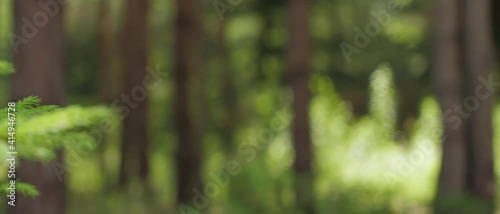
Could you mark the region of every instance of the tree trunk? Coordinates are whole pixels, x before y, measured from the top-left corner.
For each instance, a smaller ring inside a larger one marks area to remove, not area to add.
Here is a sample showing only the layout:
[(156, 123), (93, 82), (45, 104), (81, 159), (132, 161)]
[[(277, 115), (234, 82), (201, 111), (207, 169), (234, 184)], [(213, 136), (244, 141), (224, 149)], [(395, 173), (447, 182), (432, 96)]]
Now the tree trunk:
[[(492, 13), (493, 19), (492, 17), (493, 23), (492, 23), (494, 34), (494, 40), (496, 47), (497, 53), (499, 49), (500, 51), (500, 14), (498, 13)], [(492, 1), (491, 4), (492, 8), (491, 10), (495, 11), (499, 11), (500, 9), (500, 1)], [(498, 58), (498, 53), (497, 56)]]
[(149, 170), (147, 157), (149, 141), (148, 132), (148, 94), (150, 93), (145, 87), (143, 81), (147, 74), (148, 56), (149, 51), (148, 44), (148, 27), (149, 23), (148, 18), (149, 4), (149, 0), (126, 0), (125, 20), (125, 24), (122, 35), (123, 53), (121, 61), (124, 81), (122, 97), (127, 96), (130, 101), (128, 105), (130, 112), (123, 122), (122, 135), (122, 151), (119, 183), (122, 187), (134, 178), (138, 178), (143, 182), (147, 182), (147, 177)]
[[(489, 4), (488, 0), (473, 1), (469, 0), (463, 0), (451, 1), (441, 0), (436, 2), (435, 30), (435, 43), (436, 57), (435, 64), (436, 84), (438, 88), (438, 96), (443, 112), (445, 124), (445, 138), (443, 149), (442, 165), (437, 198), (437, 213), (461, 212), (494, 213), (495, 184), (493, 160), (492, 125), (493, 95), (489, 81), (494, 58)], [(442, 210), (444, 203), (439, 203), (453, 196), (465, 195), (475, 196), (473, 200), (469, 199), (468, 212), (457, 207), (465, 204), (455, 200), (455, 208), (448, 207)], [(457, 113), (456, 106), (461, 108), (462, 113)]]
[(293, 137), (295, 153), (294, 169), (295, 171), (295, 193), (297, 208), (306, 213), (314, 213), (314, 193), (312, 169), (312, 147), (309, 123), (309, 107), (310, 93), (308, 83), (310, 72), (310, 47), (309, 22), (309, 15), (310, 1), (306, 0), (289, 0), (289, 35), (288, 65), (287, 67), (293, 93), (293, 111), (295, 117), (293, 123)]
[(460, 65), (459, 26), (459, 2), (456, 0), (436, 0), (434, 7), (433, 51), (435, 50), (434, 78), (438, 99), (443, 113), (444, 135), (443, 140), (441, 169), (439, 177), (436, 204), (437, 213), (446, 213), (443, 206), (447, 203), (447, 199), (462, 195), (465, 190), (465, 170), (466, 166), (464, 124), (453, 123), (448, 119), (454, 104), (458, 104), (462, 103), (462, 81)]
[(257, 4), (257, 11), (259, 11), (259, 17), (262, 23), (261, 32), (258, 39), (257, 68), (257, 72), (255, 76), (258, 82), (265, 78), (266, 74), (263, 67), (264, 63), (264, 58), (270, 55), (274, 52), (269, 46), (267, 40), (269, 34), (273, 24), (272, 15), (275, 10), (273, 10), (273, 2), (268, 1), (264, 0), (258, 0), (256, 4)]
[(99, 93), (100, 101), (104, 103), (110, 103), (114, 97), (114, 90), (113, 83), (115, 79), (113, 69), (113, 53), (114, 41), (113, 26), (112, 13), (111, 9), (110, 0), (101, 0), (99, 7), (99, 32), (100, 54), (100, 70), (99, 89)]
[[(64, 105), (64, 84), (63, 80), (64, 60), (64, 35), (62, 19), (63, 19), (63, 6), (59, 4), (59, 9), (54, 16), (50, 16), (39, 6), (38, 1), (30, 0), (23, 1), (14, 1), (14, 17), (15, 34), (19, 37), (27, 38), (29, 43), (23, 44), (16, 44), (14, 49), (19, 49), (15, 51), (14, 60), (16, 72), (13, 77), (12, 100), (17, 101), (32, 95), (39, 96), (42, 100), (42, 104)], [(66, 206), (65, 185), (64, 180), (59, 180), (55, 173), (49, 165), (31, 161), (21, 160), (16, 179), (32, 184), (41, 192), (37, 198), (25, 197), (17, 193), (16, 207), (10, 211), (16, 214), (64, 214)], [(34, 26), (36, 29), (32, 35), (28, 35), (22, 31), (25, 24), (21, 18), (26, 18), (31, 21), (36, 13), (42, 13), (47, 15), (47, 21), (44, 26), (38, 22), (40, 27)], [(57, 161), (64, 162), (63, 158), (62, 151), (58, 151)]]
[(234, 143), (234, 135), (236, 128), (236, 124), (238, 120), (238, 116), (236, 111), (237, 107), (237, 94), (236, 87), (234, 83), (233, 74), (230, 67), (230, 61), (228, 57), (227, 49), (225, 43), (226, 24), (223, 19), (219, 24), (217, 32), (217, 44), (218, 48), (217, 59), (219, 66), (220, 71), (219, 75), (222, 83), (220, 89), (222, 98), (224, 117), (222, 126), (220, 130), (225, 146), (226, 154), (229, 155), (232, 153), (235, 146)]
[(177, 14), (175, 24), (175, 89), (176, 93), (175, 104), (175, 126), (177, 130), (178, 145), (177, 150), (177, 178), (178, 186), (177, 199), (179, 204), (184, 203), (190, 203), (194, 196), (193, 189), (202, 187), (201, 175), (201, 154), (203, 127), (202, 117), (204, 109), (203, 105), (202, 86), (202, 58), (201, 54), (202, 50), (202, 41), (201, 2), (196, 0), (177, 0)]
[[(114, 38), (113, 19), (111, 5), (111, 0), (100, 0), (99, 9), (98, 34), (99, 40), (99, 68), (100, 70), (99, 75), (99, 102), (107, 104), (111, 104), (114, 99), (118, 99), (117, 87), (114, 86), (120, 82), (113, 68), (114, 62), (114, 58), (115, 36)], [(111, 186), (110, 180), (108, 179), (109, 175), (106, 165), (105, 157), (106, 149), (99, 149), (99, 165), (104, 182), (104, 186), (109, 187)], [(108, 136), (103, 136), (102, 142), (107, 142)]]
[[(493, 95), (482, 97), (482, 94), (489, 93), (487, 88), (495, 85), (485, 86), (479, 79), (488, 80), (493, 70), (493, 62), (494, 58), (493, 49), (493, 42), (491, 25), (490, 0), (466, 0), (465, 3), (465, 49), (464, 53), (466, 77), (469, 81), (468, 94), (472, 96), (465, 98), (464, 103), (465, 108), (470, 111), (469, 128), (469, 142), (470, 154), (469, 161), (471, 165), (469, 192), (480, 199), (487, 211), (482, 213), (494, 213), (495, 181), (493, 161), (493, 133), (492, 129)], [(471, 100), (477, 100), (477, 108), (467, 109), (467, 105), (471, 105)], [(482, 87), (481, 93), (478, 93), (477, 87)]]

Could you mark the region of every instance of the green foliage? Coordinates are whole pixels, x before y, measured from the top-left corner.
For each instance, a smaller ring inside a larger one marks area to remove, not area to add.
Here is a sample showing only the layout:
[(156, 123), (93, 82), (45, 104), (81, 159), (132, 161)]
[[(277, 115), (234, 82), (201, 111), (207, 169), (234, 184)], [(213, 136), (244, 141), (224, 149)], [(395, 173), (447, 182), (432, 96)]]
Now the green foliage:
[[(91, 107), (85, 108), (77, 106), (72, 106), (60, 109), (55, 106), (40, 106), (41, 99), (35, 97), (29, 97), (20, 101), (16, 105), (16, 144), (19, 155), (24, 158), (32, 160), (40, 160), (47, 161), (55, 158), (54, 150), (65, 145), (77, 143), (83, 144), (85, 147), (94, 148), (94, 141), (88, 132), (102, 120), (111, 117), (112, 113), (108, 108), (102, 107)], [(7, 112), (5, 108), (0, 111), (0, 130), (7, 130), (8, 122), (6, 118)], [(5, 143), (8, 137), (6, 132), (0, 132), (0, 143)]]
[(319, 202), (319, 206), (323, 213), (327, 210), (333, 213), (365, 214), (369, 213), (372, 214), (384, 214), (395, 213), (389, 202), (393, 196), (392, 191), (378, 189), (371, 186), (361, 184), (353, 187), (339, 187), (333, 192), (328, 195), (328, 197), (322, 198)]
[(391, 66), (387, 64), (381, 64), (373, 73), (371, 77), (370, 86), (370, 112), (373, 117), (380, 122), (380, 125), (387, 126), (386, 130), (390, 131), (394, 130), (396, 119), (396, 115), (397, 105), (395, 101), (395, 89)]
[[(94, 148), (94, 141), (88, 132), (100, 122), (100, 120), (107, 118), (111, 114), (108, 109), (101, 107), (84, 108), (76, 106), (71, 106), (51, 113), (42, 115), (34, 119), (30, 119), (19, 123), (18, 130), (18, 140), (24, 142), (23, 144), (19, 145), (19, 150), (24, 150), (24, 155), (37, 155), (36, 151), (29, 149), (36, 148), (50, 148), (54, 149), (64, 145), (73, 144), (78, 143), (88, 148)], [(36, 124), (45, 124), (45, 126), (40, 126)], [(48, 156), (37, 156), (41, 158)], [(50, 153), (44, 153), (50, 155)]]
[(464, 194), (459, 195), (443, 196), (439, 197), (436, 201), (434, 205), (435, 213), (454, 213), (458, 214), (479, 213), (495, 213), (495, 208), (477, 196)]
[(12, 64), (4, 61), (0, 61), (0, 76), (4, 76), (14, 73), (14, 68)]
[[(104, 120), (109, 119), (111, 124), (112, 111), (109, 108), (97, 106), (98, 107), (88, 107), (72, 106), (64, 108), (59, 108), (56, 106), (40, 106), (41, 99), (37, 97), (32, 96), (17, 102), (15, 109), (15, 134), (16, 140), (15, 144), (17, 153), (19, 157), (35, 161), (49, 161), (55, 159), (56, 155), (55, 151), (59, 148), (66, 146), (77, 145), (81, 148), (85, 148), (90, 150), (96, 147), (95, 139), (91, 136), (90, 131)], [(22, 183), (16, 183), (16, 190), (21, 193), (30, 196), (35, 196), (39, 193), (31, 185)], [(7, 132), (0, 131), (0, 158), (5, 160), (8, 149), (7, 142), (8, 136)], [(7, 118), (8, 109), (0, 109), (0, 130), (7, 130), (9, 121)], [(7, 169), (7, 163), (0, 165), (0, 169)], [(0, 185), (8, 185), (4, 180)]]
[[(22, 182), (16, 182), (16, 192), (25, 195), (25, 196), (34, 197), (38, 196), (39, 194), (38, 190), (33, 186), (30, 184)], [(6, 181), (5, 183), (0, 183), (0, 190), (2, 190), (5, 194), (9, 194), (9, 191), (6, 189), (10, 186), (9, 185)]]
[(30, 184), (22, 182), (16, 182), (16, 188), (17, 192), (21, 193), (22, 194), (27, 196), (34, 197), (38, 196), (39, 194), (38, 190), (33, 186)]
[[(17, 158), (22, 158), (35, 161), (49, 161), (56, 158), (56, 150), (64, 146), (69, 146), (77, 144), (81, 148), (86, 148), (90, 150), (96, 147), (95, 139), (90, 134), (90, 130), (98, 125), (102, 120), (108, 119), (107, 123), (112, 123), (111, 119), (113, 114), (109, 108), (97, 106), (98, 107), (87, 107), (73, 106), (62, 108), (52, 105), (40, 105), (42, 100), (38, 97), (30, 96), (16, 103), (15, 107), (10, 108), (10, 112), (8, 107), (0, 109), (0, 130), (5, 130), (0, 132), (0, 159), (5, 160), (9, 149), (8, 138), (9, 136), (7, 132), (9, 126), (9, 122), (14, 123), (15, 143)], [(32, 185), (18, 181), (16, 181), (16, 192), (28, 196), (34, 197), (40, 194)], [(0, 61), (0, 76), (6, 76), (14, 72), (14, 68), (11, 63)], [(0, 191), (7, 191), (9, 183), (4, 177), (0, 179)], [(0, 169), (6, 172), (9, 164), (5, 161), (0, 164)], [(15, 116), (15, 121), (9, 121), (8, 117), (8, 113), (13, 113)]]
[[(28, 97), (22, 100), (17, 103), (15, 108), (16, 110), (16, 117), (21, 118), (32, 118), (32, 117), (41, 115), (45, 113), (51, 112), (57, 109), (59, 107), (51, 105), (41, 106), (40, 105), (41, 99), (37, 97), (33, 96)], [(3, 108), (5, 109), (0, 109), (0, 121), (6, 120), (7, 118), (8, 108)]]

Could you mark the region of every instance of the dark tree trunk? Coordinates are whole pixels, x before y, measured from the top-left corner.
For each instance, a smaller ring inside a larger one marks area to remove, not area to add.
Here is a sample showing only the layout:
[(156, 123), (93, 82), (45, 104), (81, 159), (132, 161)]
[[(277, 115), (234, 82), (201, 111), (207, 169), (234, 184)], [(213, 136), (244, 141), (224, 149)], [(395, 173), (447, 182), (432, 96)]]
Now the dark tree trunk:
[(204, 111), (202, 91), (202, 82), (203, 78), (202, 67), (202, 41), (201, 2), (196, 0), (177, 0), (177, 14), (175, 24), (175, 89), (176, 93), (175, 104), (175, 126), (177, 129), (177, 136), (178, 140), (177, 149), (177, 177), (178, 187), (177, 197), (178, 203), (190, 203), (194, 196), (193, 188), (201, 188), (202, 184), (201, 177), (201, 152), (203, 128), (202, 116)]
[(259, 12), (259, 16), (262, 22), (261, 32), (258, 39), (258, 48), (257, 63), (258, 61), (257, 68), (257, 74), (256, 76), (257, 80), (263, 80), (266, 75), (263, 66), (264, 62), (264, 58), (269, 55), (274, 54), (268, 44), (267, 39), (273, 24), (272, 16), (273, 12), (273, 2), (264, 0), (258, 0), (257, 3), (257, 9)]
[[(64, 84), (63, 80), (64, 60), (64, 35), (62, 19), (63, 19), (63, 6), (59, 4), (59, 11), (52, 17), (47, 15), (48, 19), (47, 24), (36, 27), (37, 33), (33, 35), (24, 35), (22, 27), (25, 25), (21, 19), (24, 18), (31, 20), (35, 13), (40, 12), (46, 14), (43, 9), (39, 6), (38, 1), (30, 0), (23, 1), (14, 1), (14, 17), (15, 35), (22, 37), (30, 37), (28, 44), (19, 44), (14, 49), (18, 48), (18, 52), (14, 54), (14, 61), (16, 72), (13, 77), (12, 99), (17, 101), (32, 95), (39, 96), (42, 100), (42, 104), (52, 104), (61, 106), (65, 104), (64, 95)], [(17, 179), (32, 184), (41, 192), (37, 198), (25, 197), (17, 193), (16, 207), (12, 209), (12, 213), (19, 214), (64, 214), (66, 206), (64, 175), (63, 180), (59, 180), (56, 174), (49, 165), (31, 161), (21, 160), (17, 175)], [(63, 163), (63, 158), (62, 151), (58, 151), (57, 161)]]
[[(100, 68), (99, 77), (99, 101), (106, 104), (111, 104), (114, 99), (119, 99), (116, 84), (120, 82), (115, 72), (114, 66), (114, 58), (115, 36), (114, 38), (113, 19), (111, 5), (111, 0), (101, 0), (99, 6), (98, 36), (99, 38), (99, 70)], [(99, 149), (99, 160), (102, 176), (106, 187), (110, 187), (111, 182), (108, 178), (109, 174), (106, 168), (105, 156), (106, 150), (104, 149)], [(107, 142), (107, 136), (103, 136), (102, 142)]]
[(287, 66), (289, 78), (293, 93), (293, 111), (295, 117), (293, 123), (293, 137), (295, 153), (294, 169), (295, 171), (295, 193), (297, 208), (306, 213), (314, 213), (314, 193), (312, 167), (312, 147), (309, 123), (309, 101), (311, 96), (309, 91), (308, 82), (310, 74), (310, 50), (309, 17), (310, 1), (306, 0), (290, 0), (288, 13), (289, 21), (289, 33), (288, 66)]
[(219, 65), (221, 81), (222, 83), (220, 89), (222, 95), (222, 99), (224, 116), (223, 123), (221, 129), (222, 138), (224, 142), (227, 155), (230, 155), (234, 148), (234, 134), (236, 127), (237, 116), (238, 116), (236, 111), (237, 107), (236, 100), (237, 98), (236, 93), (236, 87), (234, 83), (233, 74), (230, 68), (230, 62), (228, 58), (227, 47), (226, 49), (225, 41), (226, 25), (225, 21), (220, 21), (217, 33), (217, 44), (218, 48), (217, 59)]
[(403, 134), (405, 138), (409, 137), (413, 129), (413, 125), (417, 117), (420, 105), (419, 105), (421, 100), (423, 87), (421, 87), (420, 82), (415, 78), (401, 78), (395, 81), (398, 81), (402, 83), (397, 86), (398, 94), (397, 128)]
[[(462, 102), (462, 79), (459, 64), (460, 55), (459, 48), (458, 2), (459, 1), (440, 0), (436, 1), (434, 35), (435, 65), (434, 64), (436, 90), (443, 114), (452, 109), (454, 104), (458, 104)], [(465, 184), (464, 178), (465, 154), (464, 130), (463, 125), (454, 126), (444, 118), (444, 132), (446, 137), (443, 143), (443, 149), (442, 170), (440, 176), (440, 192), (447, 194), (449, 193), (454, 194), (462, 192)]]
[(447, 112), (451, 111), (454, 104), (460, 104), (462, 101), (462, 89), (463, 87), (460, 66), (460, 55), (459, 4), (458, 0), (436, 0), (434, 7), (433, 45), (434, 55), (434, 78), (437, 96), (443, 113), (444, 135), (443, 141), (441, 169), (439, 177), (437, 194), (436, 199), (436, 209), (437, 213), (446, 213), (443, 206), (448, 198), (462, 195), (465, 190), (465, 170), (466, 166), (464, 124), (456, 124), (447, 120)]
[(113, 83), (115, 79), (113, 74), (113, 49), (114, 45), (113, 23), (112, 16), (111, 5), (109, 0), (101, 0), (99, 7), (99, 32), (100, 54), (100, 68), (99, 91), (100, 101), (106, 103), (110, 103), (114, 97), (114, 90)]
[[(496, 45), (496, 46), (497, 54), (499, 49), (500, 51), (500, 13), (496, 12), (499, 11), (500, 11), (500, 1), (491, 1), (491, 6), (490, 13), (492, 12), (493, 28), (494, 34), (494, 41)], [(498, 58), (498, 53), (497, 56)]]
[(149, 23), (148, 18), (149, 4), (149, 0), (126, 0), (125, 21), (125, 25), (122, 33), (123, 37), (122, 43), (123, 49), (122, 61), (123, 83), (123, 94), (128, 95), (131, 102), (127, 104), (130, 110), (130, 114), (123, 120), (122, 137), (122, 151), (119, 183), (121, 186), (126, 185), (132, 178), (139, 178), (142, 182), (146, 182), (149, 170), (147, 157), (149, 141), (148, 132), (148, 95), (150, 92), (145, 87), (143, 81), (147, 75), (148, 56), (149, 50), (148, 45)]
[[(491, 25), (490, 0), (465, 0), (465, 48), (464, 54), (466, 77), (469, 81), (467, 93), (470, 97), (463, 98), (465, 102), (471, 103), (469, 98), (475, 99), (478, 103), (477, 108), (467, 109), (470, 113), (469, 126), (469, 145), (471, 157), (469, 157), (470, 171), (469, 192), (480, 199), (488, 213), (494, 213), (495, 183), (494, 169), (493, 162), (493, 133), (492, 129), (493, 95), (482, 97), (482, 94), (488, 93), (488, 87), (494, 87), (494, 85), (484, 86), (480, 79), (488, 80), (493, 70), (493, 62), (494, 58), (493, 49), (493, 42)], [(478, 93), (477, 87), (482, 87), (481, 93)]]
[[(488, 0), (473, 1), (469, 0), (461, 0), (451, 1), (441, 0), (436, 2), (434, 50), (436, 50), (435, 69), (437, 90), (444, 117), (446, 138), (444, 138), (442, 164), (437, 199), (437, 213), (468, 213), (472, 212), (481, 213), (494, 213), (495, 182), (493, 161), (492, 124), (493, 93), (488, 89), (494, 86), (488, 84), (492, 68), (494, 55), (492, 49), (493, 45), (489, 4)], [(470, 211), (464, 211), (459, 208), (465, 204), (459, 201), (454, 201), (455, 208), (447, 206), (443, 208), (447, 199), (463, 195), (475, 196), (474, 200), (467, 203), (479, 202), (478, 206), (465, 207)], [(455, 105), (463, 109), (461, 115), (456, 114)]]

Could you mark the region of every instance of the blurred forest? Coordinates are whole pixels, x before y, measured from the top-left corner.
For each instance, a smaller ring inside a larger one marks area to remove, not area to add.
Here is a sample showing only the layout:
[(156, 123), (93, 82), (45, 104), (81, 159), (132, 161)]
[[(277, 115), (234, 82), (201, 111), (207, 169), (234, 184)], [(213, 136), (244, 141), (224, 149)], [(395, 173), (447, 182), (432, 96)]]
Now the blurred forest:
[[(500, 46), (500, 2), (484, 0), (273, 0), (212, 0), (208, 1), (186, 0), (0, 0), (0, 74), (13, 73), (8, 76), (0, 76), (0, 110), (9, 102), (18, 102), (17, 143), (22, 159), (18, 165), (17, 180), (21, 181), (15, 209), (1, 202), (0, 213), (25, 214), (134, 214), (173, 213), (186, 214), (323, 213), (486, 214), (499, 213), (498, 180), (500, 153), (500, 104), (494, 101), (497, 96), (498, 51)], [(7, 119), (0, 115), (0, 159), (7, 160)], [(7, 173), (9, 162), (1, 161), (0, 170)], [(8, 179), (1, 175), (0, 186), (3, 190)]]

